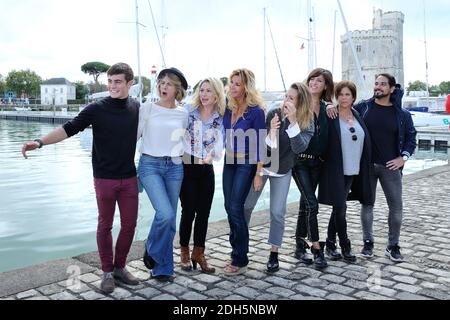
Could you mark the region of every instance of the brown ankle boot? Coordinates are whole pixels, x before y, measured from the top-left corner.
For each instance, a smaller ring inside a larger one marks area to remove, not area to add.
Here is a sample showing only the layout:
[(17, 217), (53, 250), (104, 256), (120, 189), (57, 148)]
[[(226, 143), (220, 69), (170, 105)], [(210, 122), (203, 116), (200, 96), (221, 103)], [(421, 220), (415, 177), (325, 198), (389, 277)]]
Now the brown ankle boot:
[(197, 268), (197, 263), (199, 264), (202, 270), (202, 272), (207, 273), (213, 273), (215, 272), (215, 268), (211, 267), (207, 262), (204, 252), (205, 248), (203, 247), (194, 246), (191, 258), (194, 270), (198, 269)]
[(186, 271), (190, 271), (192, 268), (189, 255), (190, 254), (189, 250), (189, 246), (183, 247), (185, 246), (181, 246), (180, 249), (180, 266), (182, 270)]

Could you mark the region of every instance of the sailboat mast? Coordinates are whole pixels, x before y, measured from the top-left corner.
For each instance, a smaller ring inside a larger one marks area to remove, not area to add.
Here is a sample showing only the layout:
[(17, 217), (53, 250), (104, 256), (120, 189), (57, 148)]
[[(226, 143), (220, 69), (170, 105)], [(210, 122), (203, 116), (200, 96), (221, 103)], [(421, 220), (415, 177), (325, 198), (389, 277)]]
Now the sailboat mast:
[(312, 22), (313, 24), (312, 13), (312, 9), (311, 0), (308, 0), (307, 3), (308, 26), (308, 72), (312, 71), (315, 68), (314, 63), (314, 54), (313, 37)]
[(332, 73), (334, 76), (335, 66), (335, 56), (336, 38), (336, 30), (337, 14), (337, 10), (335, 10), (334, 17), (334, 24), (333, 41), (333, 46), (332, 63)]
[[(166, 16), (165, 0), (161, 0), (161, 10), (162, 24), (161, 29), (162, 27), (162, 34), (161, 32), (162, 40), (162, 51), (163, 56), (165, 56), (166, 42), (167, 30), (168, 28), (166, 24), (167, 21)], [(165, 59), (163, 59), (163, 68), (166, 68), (165, 61)]]
[(274, 38), (269, 20), (269, 19), (268, 15), (266, 15), (266, 19), (269, 32), (271, 36), (272, 42), (274, 49), (275, 55), (278, 65), (283, 86), (285, 92), (287, 91), (283, 75), (279, 58), (277, 49), (276, 47)]
[(156, 22), (153, 11), (152, 6), (150, 2), (150, 0), (148, 0), (148, 2), (152, 18), (153, 25), (155, 30), (156, 38), (157, 36), (158, 45), (160, 50), (162, 61), (162, 68), (164, 69), (166, 66), (165, 58), (165, 54), (162, 42), (161, 42), (157, 27)]
[(426, 15), (425, 0), (423, 0), (424, 18), (424, 44), (425, 52), (426, 72), (426, 84), (427, 104), (428, 108), (429, 106), (429, 95), (430, 97), (429, 90), (429, 72), (427, 46), (427, 41), (426, 22)]
[(355, 47), (352, 38), (351, 34), (349, 31), (348, 25), (342, 8), (340, 0), (337, 0), (338, 4), (344, 24), (346, 31), (346, 35), (350, 45), (355, 62), (359, 77), (359, 78), (363, 92), (362, 96), (364, 97), (368, 92), (365, 80), (364, 79), (362, 73), (362, 69), (361, 64), (357, 55)]
[(143, 90), (141, 72), (140, 53), (140, 45), (139, 26), (139, 13), (138, 0), (135, 0), (136, 10), (136, 26), (137, 46), (137, 59), (138, 67), (139, 95), (139, 102), (142, 103), (142, 94)]
[(264, 32), (263, 31), (264, 38), (263, 42), (264, 48), (264, 91), (267, 92), (267, 66), (266, 47), (266, 7), (263, 8), (264, 14), (263, 28)]
[(314, 50), (314, 57), (313, 68), (317, 68), (316, 67), (318, 63), (317, 52), (317, 36), (316, 32), (315, 13), (315, 9), (316, 8), (312, 7), (312, 23), (313, 36)]

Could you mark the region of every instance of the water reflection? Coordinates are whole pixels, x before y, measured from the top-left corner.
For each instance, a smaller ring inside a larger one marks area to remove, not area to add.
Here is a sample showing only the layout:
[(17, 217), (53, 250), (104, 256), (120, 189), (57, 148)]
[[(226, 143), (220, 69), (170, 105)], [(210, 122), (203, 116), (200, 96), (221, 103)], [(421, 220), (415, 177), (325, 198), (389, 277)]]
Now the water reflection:
[[(97, 210), (93, 185), (91, 161), (92, 131), (88, 129), (78, 135), (55, 145), (46, 146), (42, 149), (31, 152), (28, 160), (22, 159), (21, 148), (24, 141), (32, 140), (46, 134), (58, 126), (47, 124), (0, 120), (0, 197), (1, 201), (0, 214), (0, 272), (23, 267), (54, 259), (69, 257), (96, 250)], [(414, 158), (408, 163), (404, 173), (408, 174), (432, 166), (448, 163), (447, 149), (444, 151), (431, 149), (418, 151)], [(146, 195), (140, 194), (139, 214), (135, 240), (142, 240), (146, 238), (154, 212)], [(223, 194), (221, 185), (223, 164), (218, 162), (215, 166), (216, 182), (216, 191), (213, 203), (210, 221), (218, 221), (226, 218), (223, 203)], [(255, 210), (268, 208), (270, 189), (268, 183)], [(299, 201), (299, 193), (293, 180), (288, 198), (289, 202)], [(117, 213), (112, 234), (117, 237), (120, 221)], [(178, 226), (181, 211), (179, 207), (177, 221)], [(136, 164), (140, 155), (136, 154)]]

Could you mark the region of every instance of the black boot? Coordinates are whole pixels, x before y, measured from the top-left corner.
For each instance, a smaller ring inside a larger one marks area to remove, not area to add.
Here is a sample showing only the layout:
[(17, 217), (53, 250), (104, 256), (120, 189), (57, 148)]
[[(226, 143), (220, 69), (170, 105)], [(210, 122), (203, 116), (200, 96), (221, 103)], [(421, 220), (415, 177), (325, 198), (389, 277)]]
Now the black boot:
[(155, 267), (155, 262), (151, 256), (149, 256), (147, 251), (145, 247), (144, 251), (143, 260), (145, 267), (151, 270)]
[(271, 252), (270, 255), (269, 260), (267, 263), (267, 272), (272, 273), (276, 272), (279, 270), (278, 253), (279, 252)]
[(342, 254), (345, 261), (353, 263), (354, 262), (356, 262), (356, 256), (352, 253), (351, 248), (351, 243), (349, 239), (348, 239), (342, 243), (340, 243), (341, 249)]
[(310, 248), (306, 241), (302, 238), (297, 238), (297, 244), (295, 253), (295, 257), (303, 263), (307, 265), (309, 265), (313, 263), (313, 261), (308, 255), (306, 250)]
[(314, 264), (317, 269), (322, 269), (327, 267), (327, 262), (324, 255), (324, 250), (325, 244), (324, 242), (320, 242), (320, 249), (317, 249), (313, 247), (311, 247), (311, 251), (314, 257)]
[(336, 243), (327, 239), (325, 244), (326, 248), (325, 251), (330, 260), (335, 261), (342, 259), (342, 255), (337, 251)]

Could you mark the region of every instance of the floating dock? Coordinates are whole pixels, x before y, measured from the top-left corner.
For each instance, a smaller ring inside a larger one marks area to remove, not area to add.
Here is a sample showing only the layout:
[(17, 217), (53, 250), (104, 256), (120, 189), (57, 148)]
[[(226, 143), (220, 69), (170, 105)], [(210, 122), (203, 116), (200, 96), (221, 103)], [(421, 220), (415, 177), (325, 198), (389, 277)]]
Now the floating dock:
[(71, 120), (78, 114), (75, 112), (59, 112), (61, 111), (56, 112), (46, 111), (42, 112), (28, 111), (5, 111), (0, 113), (0, 119), (13, 120), (19, 121), (38, 122), (59, 124), (63, 124), (70, 120)]
[(417, 142), (419, 146), (424, 147), (430, 147), (432, 146), (436, 148), (445, 148), (450, 146), (450, 127), (442, 126), (438, 127), (416, 127), (417, 133)]

